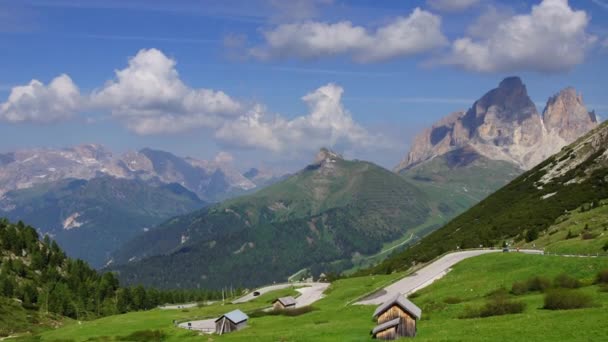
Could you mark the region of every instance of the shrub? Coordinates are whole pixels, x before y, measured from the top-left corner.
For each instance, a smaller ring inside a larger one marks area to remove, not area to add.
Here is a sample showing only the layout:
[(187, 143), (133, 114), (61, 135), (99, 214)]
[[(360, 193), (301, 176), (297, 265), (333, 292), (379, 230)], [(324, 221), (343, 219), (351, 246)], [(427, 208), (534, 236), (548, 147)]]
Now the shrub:
[(599, 291), (602, 292), (608, 292), (608, 284), (601, 284), (599, 288)]
[(584, 293), (580, 292), (576, 290), (560, 289), (554, 289), (546, 293), (544, 300), (544, 306), (543, 308), (551, 310), (563, 310), (583, 308), (589, 307), (593, 306), (593, 302), (591, 297)]
[(451, 296), (443, 299), (443, 302), (447, 304), (457, 304), (462, 302), (462, 299), (458, 297)]
[(594, 233), (590, 232), (584, 232), (581, 236), (582, 239), (585, 240), (590, 240), (595, 238), (597, 236)]
[(493, 299), (492, 299), (479, 308), (475, 308), (470, 306), (465, 307), (464, 313), (458, 317), (461, 318), (481, 318), (493, 316), (497, 316), (509, 314), (514, 314), (521, 313), (525, 310), (526, 304), (522, 302), (514, 301), (510, 300), (505, 297), (498, 297)]
[(513, 283), (511, 291), (512, 294), (519, 295), (523, 294), (527, 292), (531, 292), (538, 291), (543, 292), (547, 289), (551, 287), (551, 280), (545, 277), (535, 276), (525, 281), (521, 281)]
[(570, 288), (572, 289), (581, 287), (581, 282), (577, 279), (570, 276), (566, 274), (559, 274), (554, 280), (554, 286), (560, 288)]
[(509, 292), (506, 288), (502, 287), (499, 288), (491, 291), (487, 294), (486, 293), (486, 297), (496, 298), (497, 297), (503, 297), (503, 298), (508, 296)]
[(596, 277), (596, 283), (601, 284), (608, 284), (608, 269), (604, 269), (599, 272), (598, 273)]
[(606, 242), (602, 248), (603, 251), (606, 252), (608, 251), (608, 242)]
[(520, 282), (514, 282), (512, 286), (511, 293), (515, 295), (520, 295), (525, 293), (528, 291), (528, 287), (527, 282), (523, 281), (518, 281)]
[(565, 238), (566, 239), (571, 239), (576, 237), (576, 235), (571, 232), (573, 231), (569, 230), (568, 231), (568, 232)]
[(538, 291), (543, 292), (547, 289), (551, 287), (551, 282), (548, 278), (544, 277), (537, 276), (528, 280), (528, 291)]
[(166, 333), (161, 330), (143, 330), (141, 331), (136, 331), (129, 335), (117, 338), (120, 341), (124, 341), (145, 342), (158, 342), (166, 340)]

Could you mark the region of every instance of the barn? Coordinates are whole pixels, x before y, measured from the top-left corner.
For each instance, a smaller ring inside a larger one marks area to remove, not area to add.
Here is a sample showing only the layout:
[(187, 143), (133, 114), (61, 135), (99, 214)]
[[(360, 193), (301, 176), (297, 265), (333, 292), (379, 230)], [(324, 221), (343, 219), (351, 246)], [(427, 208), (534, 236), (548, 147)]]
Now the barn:
[(396, 339), (402, 337), (414, 337), (416, 334), (416, 323), (421, 317), (422, 310), (401, 294), (397, 294), (391, 299), (379, 306), (373, 314), (373, 318), (377, 320), (377, 325), (372, 331), (372, 336), (377, 339), (390, 340)]
[(215, 321), (215, 332), (220, 335), (231, 332), (241, 330), (247, 326), (248, 315), (237, 309), (223, 315), (216, 320)]
[(279, 310), (292, 309), (296, 307), (296, 302), (294, 298), (290, 296), (286, 297), (283, 297), (275, 299), (272, 303), (273, 305), (273, 309), (275, 310)]

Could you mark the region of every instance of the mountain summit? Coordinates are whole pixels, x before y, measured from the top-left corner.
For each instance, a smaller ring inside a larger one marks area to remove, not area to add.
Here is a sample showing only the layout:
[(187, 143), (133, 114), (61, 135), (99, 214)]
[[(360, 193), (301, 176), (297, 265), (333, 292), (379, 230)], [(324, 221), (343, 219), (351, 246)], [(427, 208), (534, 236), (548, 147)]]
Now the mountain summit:
[(512, 163), (523, 169), (529, 169), (591, 129), (597, 126), (597, 118), (593, 112), (588, 112), (581, 97), (574, 88), (566, 88), (548, 100), (542, 116), (538, 112), (535, 105), (528, 95), (526, 87), (519, 77), (509, 77), (500, 82), (499, 86), (484, 95), (466, 112), (455, 112), (438, 122), (415, 138), (408, 156), (396, 167), (397, 171), (405, 170), (440, 155), (466, 147), (471, 148), (481, 155), (492, 160), (500, 160)]

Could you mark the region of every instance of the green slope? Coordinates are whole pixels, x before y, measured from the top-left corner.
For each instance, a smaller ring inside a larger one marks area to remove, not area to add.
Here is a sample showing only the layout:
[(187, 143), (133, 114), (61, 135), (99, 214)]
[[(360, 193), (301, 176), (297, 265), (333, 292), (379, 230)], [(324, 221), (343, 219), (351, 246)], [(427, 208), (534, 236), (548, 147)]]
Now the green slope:
[(356, 254), (372, 254), (378, 252), (385, 242), (397, 239), (427, 219), (429, 210), (422, 193), (396, 174), (367, 162), (347, 160), (334, 156), (309, 167), (283, 181), (270, 186), (254, 194), (238, 198), (170, 221), (130, 242), (116, 254), (116, 263), (124, 263), (135, 258), (140, 260), (116, 268), (125, 282), (151, 284), (163, 287), (218, 287), (232, 284), (250, 286), (284, 279), (303, 268), (311, 268), (313, 274), (331, 271), (340, 271), (352, 266), (351, 257)]
[(403, 177), (423, 191), (428, 197), (437, 216), (445, 222), (473, 206), (521, 174), (523, 170), (508, 162), (489, 159), (480, 155), (471, 148), (461, 148), (436, 157), (430, 160), (400, 172)]
[[(600, 292), (598, 286), (590, 285), (597, 272), (608, 267), (608, 260), (600, 258), (571, 258), (511, 253), (498, 253), (468, 259), (454, 266), (453, 270), (411, 299), (423, 309), (423, 318), (418, 324), (418, 334), (415, 340), (430, 341), (511, 341), (515, 339), (530, 341), (591, 341), (602, 340), (608, 332), (606, 325), (601, 323), (607, 319), (608, 292)], [(74, 324), (40, 334), (37, 341), (114, 341), (138, 331), (161, 330), (165, 335), (164, 341), (343, 341), (371, 341), (370, 332), (375, 324), (371, 318), (375, 306), (348, 305), (375, 288), (382, 287), (405, 275), (401, 273), (394, 274), (346, 278), (332, 283), (324, 298), (314, 304), (315, 310), (296, 317), (268, 316), (250, 318), (247, 329), (221, 336), (203, 336), (173, 326), (172, 320), (180, 320), (210, 318), (237, 308), (249, 313), (265, 304), (258, 302), (235, 305), (219, 303), (205, 307), (186, 310), (156, 310), (108, 317), (79, 325)], [(476, 319), (458, 319), (467, 306), (477, 307), (487, 301), (489, 293), (502, 287), (510, 288), (513, 283), (537, 275), (552, 278), (564, 272), (584, 282), (584, 287), (578, 290), (589, 294), (595, 302), (595, 307), (564, 311), (542, 310), (543, 294), (536, 292), (517, 296), (509, 295), (509, 299), (526, 302), (524, 313)]]
[[(161, 185), (153, 185), (137, 180), (118, 179), (110, 177), (99, 177), (88, 181), (69, 179), (35, 186), (31, 188), (8, 192), (0, 202), (0, 207), (5, 209), (0, 214), (14, 220), (21, 220), (39, 228), (41, 232), (52, 236), (70, 256), (83, 259), (96, 267), (101, 267), (106, 263), (111, 252), (137, 234), (162, 222), (171, 217), (198, 209), (204, 205), (194, 194), (177, 184)], [(73, 225), (63, 225), (71, 216), (75, 220)]]
[(525, 173), (504, 187), (427, 237), (415, 246), (393, 256), (376, 266), (361, 273), (385, 273), (409, 268), (413, 262), (422, 262), (430, 260), (444, 252), (460, 248), (501, 245), (504, 240), (512, 240), (519, 245), (523, 241), (533, 241), (550, 228), (565, 212), (574, 210), (585, 204), (599, 203), (608, 197), (608, 159), (605, 152), (608, 145), (608, 123), (604, 123), (588, 134), (531, 170)]

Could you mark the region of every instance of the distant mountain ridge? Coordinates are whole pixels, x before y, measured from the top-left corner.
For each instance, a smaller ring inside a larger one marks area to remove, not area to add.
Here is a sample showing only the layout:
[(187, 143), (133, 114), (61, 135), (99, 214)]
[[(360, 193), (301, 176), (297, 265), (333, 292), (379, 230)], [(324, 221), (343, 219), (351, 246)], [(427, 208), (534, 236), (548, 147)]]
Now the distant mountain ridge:
[(109, 176), (125, 179), (136, 179), (167, 184), (178, 183), (208, 202), (228, 198), (230, 194), (255, 189), (257, 185), (226, 163), (179, 157), (171, 153), (147, 148), (137, 151), (131, 151), (117, 157), (101, 145), (87, 144), (64, 149), (28, 149), (0, 155), (0, 196), (8, 191), (27, 188), (40, 184), (66, 179), (83, 179), (87, 180), (102, 176)]
[(481, 155), (492, 160), (502, 160), (513, 164), (524, 170), (529, 169), (598, 125), (595, 112), (588, 112), (583, 102), (582, 96), (573, 88), (565, 88), (548, 100), (542, 115), (538, 113), (535, 105), (528, 95), (526, 87), (519, 77), (509, 77), (500, 82), (499, 86), (485, 94), (466, 112), (456, 112), (442, 119), (416, 137), (407, 156), (396, 168), (396, 172), (403, 172), (419, 164), (446, 153), (466, 147), (471, 148)]
[(95, 267), (101, 267), (107, 262), (110, 255), (121, 245), (136, 235), (157, 225), (174, 216), (187, 213), (201, 208), (206, 204), (193, 193), (178, 184), (153, 184), (139, 180), (101, 176), (89, 180), (79, 179), (65, 179), (34, 185), (30, 188), (8, 191), (0, 199), (0, 215), (16, 221), (21, 220), (29, 224), (37, 226), (41, 234), (47, 234), (54, 238), (71, 257), (83, 259)]
[(307, 268), (317, 275), (322, 272), (343, 270), (352, 267), (351, 258), (360, 254), (370, 254), (380, 251), (382, 244), (406, 235), (409, 230), (421, 224), (428, 218), (429, 208), (424, 195), (400, 176), (369, 162), (346, 160), (333, 151), (322, 149), (317, 155), (313, 163), (291, 176), (252, 194), (235, 198), (171, 220), (154, 229), (142, 234), (123, 246), (115, 255), (111, 269), (119, 272), (120, 279), (126, 283), (140, 283), (163, 287), (219, 287), (229, 284), (236, 286), (253, 286), (274, 281), (282, 281), (299, 270)]

